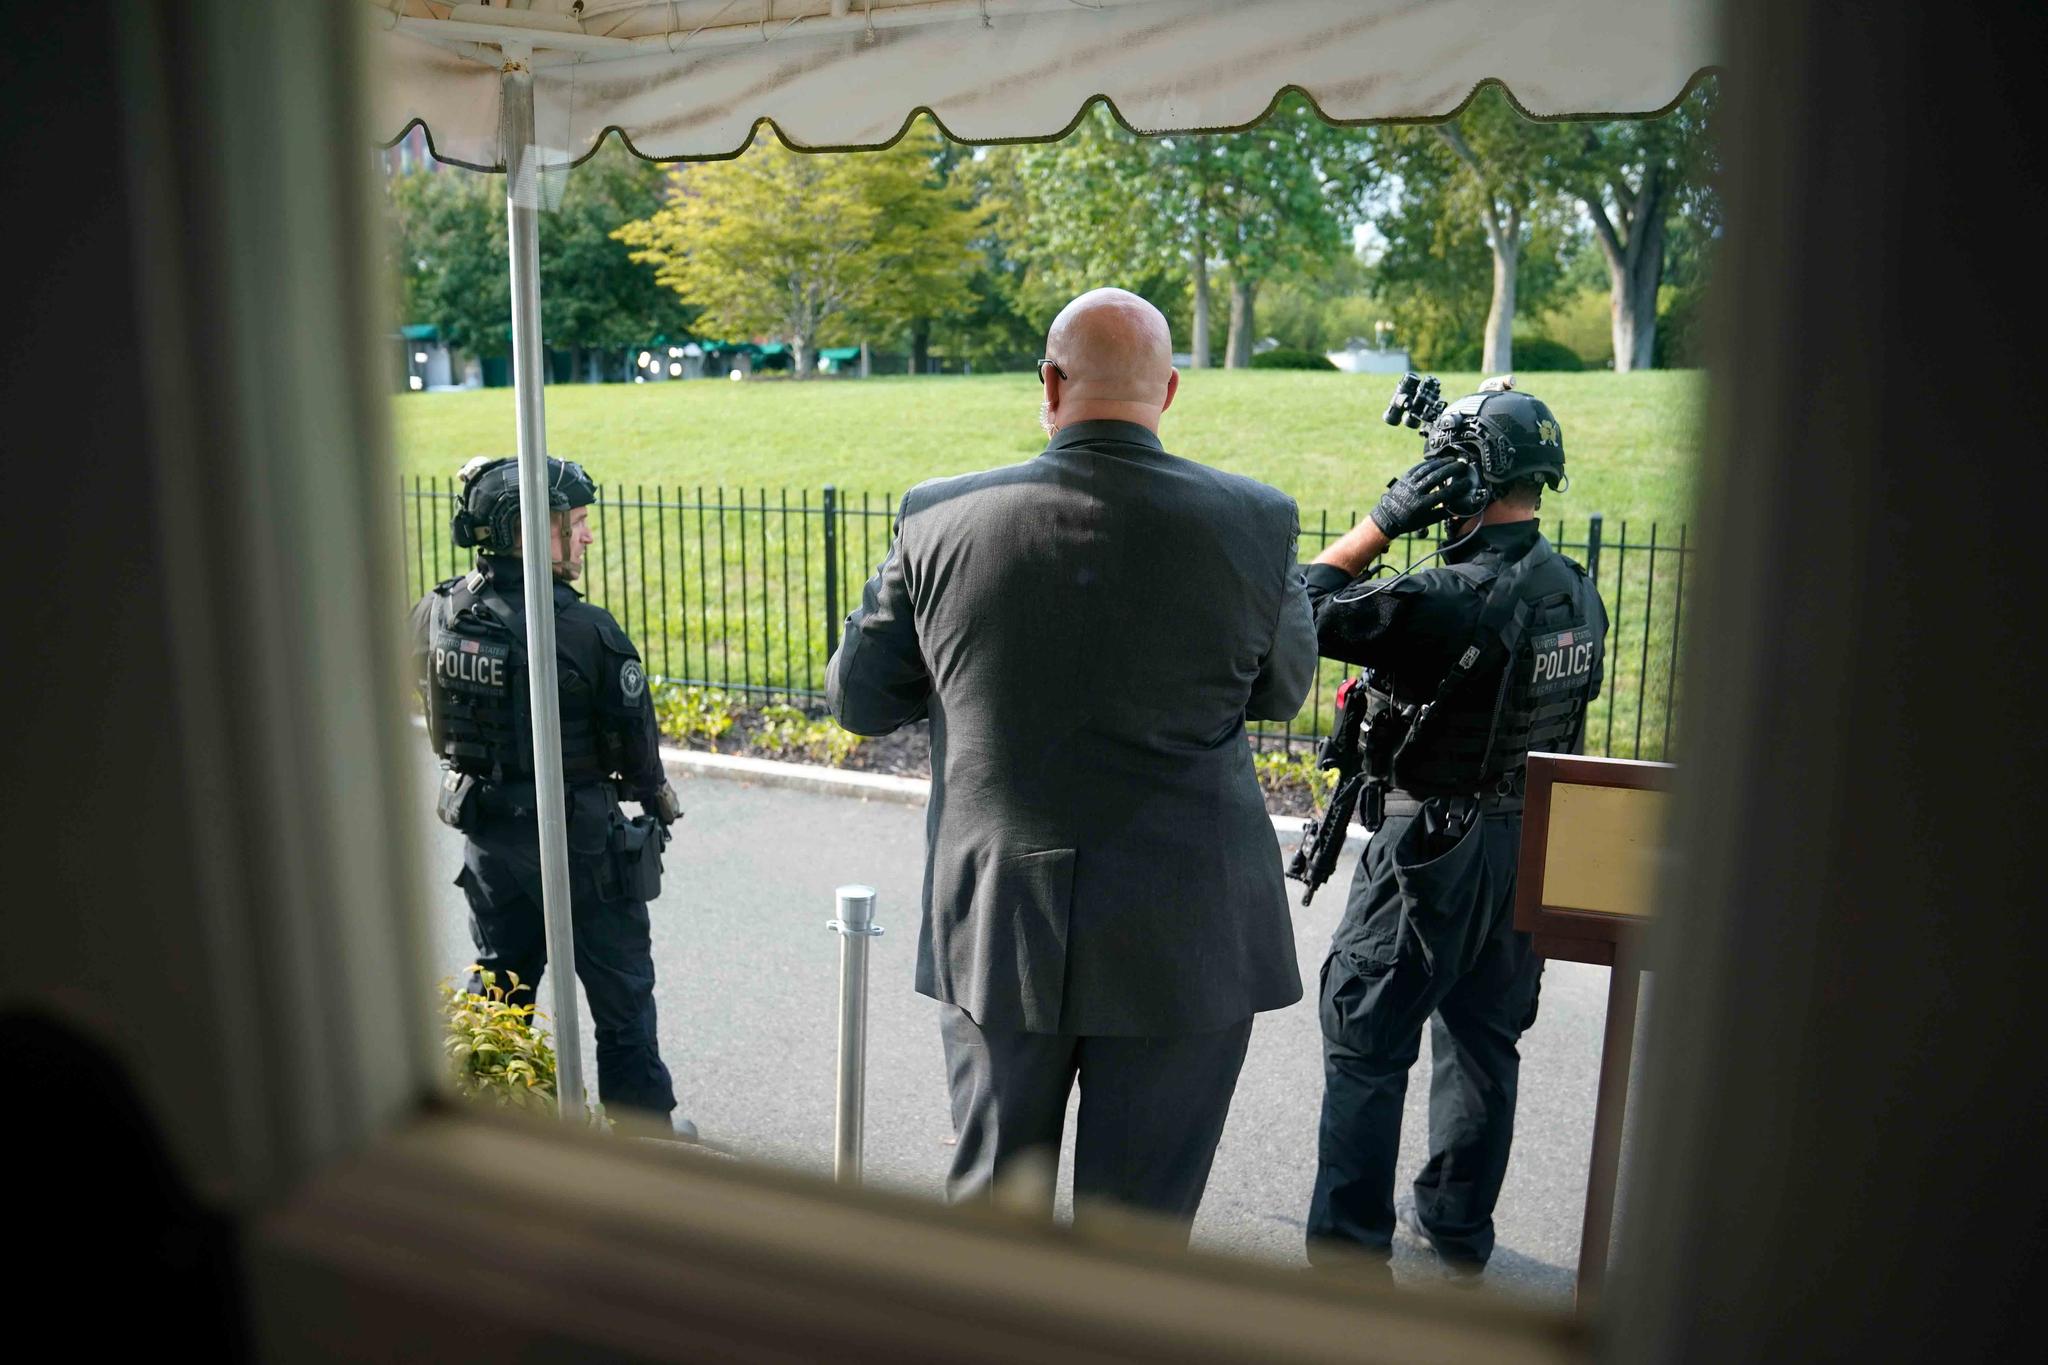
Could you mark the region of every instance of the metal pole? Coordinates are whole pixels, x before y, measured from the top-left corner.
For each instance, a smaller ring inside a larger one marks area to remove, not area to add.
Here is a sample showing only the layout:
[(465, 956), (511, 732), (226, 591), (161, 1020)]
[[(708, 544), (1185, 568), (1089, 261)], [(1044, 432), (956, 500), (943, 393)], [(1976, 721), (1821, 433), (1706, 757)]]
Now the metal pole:
[(843, 633), (845, 623), (840, 613), (837, 495), (836, 486), (824, 485), (822, 507), (825, 613), (825, 643), (828, 661), (835, 651)]
[(535, 144), (534, 96), (530, 49), (509, 43), (503, 47), (501, 136), (506, 168), (512, 331), (527, 643), (544, 924), (552, 983), (559, 1116), (566, 1122), (583, 1123), (585, 1110), (566, 834), (566, 806), (558, 690), (543, 384), (538, 252), (539, 167)]
[(834, 1177), (839, 1183), (860, 1184), (862, 1176), (868, 942), (884, 931), (873, 923), (876, 893), (869, 885), (845, 885), (836, 889), (838, 916), (826, 926), (840, 934), (841, 940)]
[(1611, 972), (1597, 1091), (1592, 1146), (1575, 1297), (1582, 1307), (1590, 1306), (1599, 1296), (1606, 1276), (1638, 1005), (1640, 973), (1627, 954), (1618, 951)]

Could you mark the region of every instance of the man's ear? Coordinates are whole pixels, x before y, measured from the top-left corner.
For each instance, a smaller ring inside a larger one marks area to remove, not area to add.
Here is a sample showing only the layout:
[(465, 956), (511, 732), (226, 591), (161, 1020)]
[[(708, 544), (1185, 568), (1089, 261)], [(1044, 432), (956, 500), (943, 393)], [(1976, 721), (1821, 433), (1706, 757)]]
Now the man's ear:
[(1178, 369), (1174, 368), (1170, 373), (1165, 398), (1161, 408), (1162, 415), (1171, 407), (1177, 393), (1179, 378)]

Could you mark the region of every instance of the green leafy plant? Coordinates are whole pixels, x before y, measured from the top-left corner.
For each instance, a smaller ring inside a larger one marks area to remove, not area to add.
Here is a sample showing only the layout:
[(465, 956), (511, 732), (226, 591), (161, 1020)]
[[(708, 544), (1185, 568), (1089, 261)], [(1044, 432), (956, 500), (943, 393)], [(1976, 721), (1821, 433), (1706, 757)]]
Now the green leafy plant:
[(663, 733), (685, 744), (710, 748), (713, 742), (729, 733), (743, 713), (743, 704), (727, 692), (718, 689), (670, 684), (658, 687), (654, 702), (658, 726)]
[(544, 1018), (532, 1003), (514, 1003), (513, 996), (532, 993), (513, 972), (506, 975), (510, 987), (498, 985), (496, 974), (473, 965), (469, 971), (479, 977), (484, 991), (475, 995), (448, 978), (440, 983), (448, 1029), (444, 1043), (458, 1091), (468, 1098), (493, 1102), (504, 1108), (553, 1112), (556, 1106), (556, 1059), (549, 1033), (538, 1024)]
[(749, 738), (755, 748), (777, 756), (836, 766), (842, 766), (861, 742), (861, 737), (846, 731), (829, 719), (810, 717), (796, 707), (784, 704), (772, 704), (761, 709)]
[(1559, 371), (1574, 372), (1585, 369), (1584, 361), (1565, 344), (1542, 336), (1518, 337), (1513, 341), (1513, 356), (1516, 372)]
[(1262, 789), (1269, 797), (1306, 796), (1319, 810), (1334, 790), (1336, 778), (1334, 770), (1318, 770), (1313, 751), (1294, 752), (1268, 751), (1253, 754), (1254, 768)]

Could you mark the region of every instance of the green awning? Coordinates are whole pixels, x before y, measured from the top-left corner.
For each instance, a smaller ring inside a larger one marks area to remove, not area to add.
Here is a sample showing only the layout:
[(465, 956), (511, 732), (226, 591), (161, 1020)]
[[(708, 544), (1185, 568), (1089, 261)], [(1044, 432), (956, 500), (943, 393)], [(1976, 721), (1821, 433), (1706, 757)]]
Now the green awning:
[(424, 341), (437, 340), (439, 336), (438, 326), (433, 324), (405, 324), (400, 327), (399, 332), (402, 338), (409, 341)]
[(821, 348), (817, 353), (819, 359), (837, 362), (857, 360), (861, 353), (861, 348), (857, 346), (850, 347), (839, 347)]

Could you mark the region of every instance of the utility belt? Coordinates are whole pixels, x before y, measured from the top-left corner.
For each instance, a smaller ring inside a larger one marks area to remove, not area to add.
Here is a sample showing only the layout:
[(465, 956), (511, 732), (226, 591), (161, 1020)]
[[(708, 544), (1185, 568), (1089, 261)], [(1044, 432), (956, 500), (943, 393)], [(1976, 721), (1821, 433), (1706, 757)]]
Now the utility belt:
[[(512, 819), (534, 816), (538, 813), (537, 787), (533, 781), (495, 782), (445, 767), (436, 812), (443, 823), (461, 832), (471, 832), (484, 818)], [(578, 790), (595, 787), (606, 805), (616, 805), (617, 789), (614, 783), (598, 780), (565, 783), (565, 795), (570, 801)]]
[(1471, 809), (1487, 815), (1519, 814), (1524, 808), (1524, 797), (1519, 793), (1508, 795), (1491, 793), (1475, 796), (1420, 798), (1398, 790), (1388, 792), (1383, 805), (1383, 816), (1388, 819), (1410, 817), (1420, 814), (1425, 805), (1433, 801), (1445, 806)]
[[(661, 856), (670, 834), (653, 815), (644, 813), (629, 820), (618, 807), (618, 788), (610, 781), (571, 782), (565, 795), (573, 849), (592, 863), (600, 900), (650, 900), (659, 894), (662, 871)], [(538, 808), (536, 785), (530, 781), (495, 783), (445, 768), (435, 813), (442, 822), (466, 835), (473, 834), (486, 820), (534, 818)], [(601, 835), (595, 824), (601, 810), (604, 824)]]
[(1388, 819), (1412, 817), (1422, 813), (1424, 807), (1434, 804), (1439, 811), (1452, 817), (1459, 823), (1484, 815), (1519, 814), (1525, 807), (1526, 770), (1518, 770), (1501, 777), (1489, 790), (1466, 794), (1423, 796), (1389, 786), (1379, 795), (1367, 794), (1367, 828), (1374, 833)]

